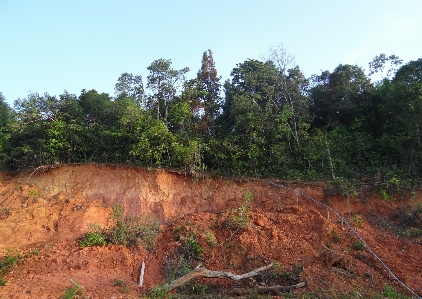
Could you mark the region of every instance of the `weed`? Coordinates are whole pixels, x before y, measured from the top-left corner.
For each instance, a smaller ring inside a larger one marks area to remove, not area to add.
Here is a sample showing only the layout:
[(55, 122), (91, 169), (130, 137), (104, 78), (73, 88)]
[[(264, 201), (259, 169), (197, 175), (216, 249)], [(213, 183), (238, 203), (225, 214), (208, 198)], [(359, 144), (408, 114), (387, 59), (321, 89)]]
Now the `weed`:
[(201, 284), (194, 284), (192, 287), (192, 293), (196, 295), (205, 295), (207, 290), (207, 285)]
[(4, 286), (7, 282), (4, 278), (0, 277), (0, 286)]
[(392, 299), (410, 299), (410, 297), (406, 296), (404, 292), (400, 292), (394, 289), (390, 285), (386, 284), (385, 283), (383, 293), (385, 298), (386, 297)]
[(360, 251), (364, 250), (364, 247), (363, 243), (359, 242), (361, 241), (356, 240), (352, 245), (352, 248), (356, 250)]
[(380, 192), (381, 198), (385, 201), (391, 200), (395, 200), (395, 197), (393, 195), (389, 194), (387, 190), (383, 189), (381, 189)]
[(83, 293), (83, 289), (79, 284), (67, 288), (65, 291), (65, 292), (61, 298), (62, 299), (69, 299), (82, 298), (86, 298)]
[(0, 274), (4, 274), (7, 272), (16, 265), (18, 261), (20, 261), (23, 257), (21, 253), (12, 251), (13, 250), (8, 249), (6, 256), (0, 259)]
[(352, 222), (358, 227), (362, 227), (365, 222), (365, 220), (362, 215), (358, 214), (357, 214), (352, 218)]
[(295, 265), (293, 269), (293, 274), (296, 276), (300, 274), (304, 269), (305, 268), (301, 265)]
[(367, 257), (365, 255), (360, 252), (356, 255), (356, 258), (360, 260), (363, 260)]
[(112, 244), (119, 245), (130, 246), (141, 245), (145, 246), (148, 250), (152, 249), (154, 240), (159, 231), (159, 222), (151, 219), (149, 216), (139, 217), (124, 216), (121, 206), (117, 206), (112, 213), (112, 217), (114, 221), (115, 219), (116, 226), (110, 230), (110, 240)]
[(113, 283), (114, 286), (118, 286), (119, 287), (119, 291), (122, 293), (126, 294), (130, 293), (130, 289), (129, 289), (125, 280), (115, 279)]
[(248, 226), (249, 222), (249, 214), (251, 210), (251, 208), (250, 201), (254, 198), (254, 194), (249, 191), (249, 189), (245, 188), (244, 191), (244, 197), (241, 205), (237, 208), (230, 211), (229, 212), (230, 218), (229, 216), (228, 226), (235, 229), (244, 229)]
[(166, 264), (165, 269), (165, 273), (166, 279), (169, 283), (176, 279), (176, 277), (180, 277), (188, 273), (192, 270), (192, 267), (189, 261), (186, 260), (182, 254), (175, 262), (168, 261)]
[(422, 236), (422, 229), (415, 228), (412, 228), (405, 230), (403, 234), (406, 236), (417, 237)]
[(167, 294), (169, 290), (167, 286), (163, 285), (159, 286), (154, 286), (151, 290), (151, 299), (162, 299), (167, 298)]
[(331, 233), (331, 239), (334, 240), (332, 241), (337, 243), (341, 242), (342, 239), (335, 230), (332, 230)]
[(29, 253), (30, 257), (32, 255), (39, 256), (40, 254), (40, 248), (37, 248), (35, 249)]
[(141, 245), (150, 250), (152, 249), (155, 238), (159, 231), (159, 222), (151, 219), (149, 216), (139, 217), (124, 216), (122, 206), (117, 206), (112, 212), (111, 217), (115, 222), (115, 226), (107, 230), (101, 228), (97, 225), (91, 223), (88, 231), (80, 241), (80, 248), (91, 246), (103, 246), (109, 243), (115, 245), (132, 246)]
[(207, 243), (210, 247), (215, 247), (217, 245), (217, 241), (215, 236), (213, 232), (212, 231), (208, 231), (205, 236), (205, 239)]
[(34, 197), (36, 197), (38, 194), (38, 192), (34, 190), (29, 190), (28, 192), (29, 196)]
[(107, 244), (107, 236), (105, 230), (100, 228), (98, 225), (94, 224), (89, 224), (89, 229), (83, 237), (79, 242), (79, 246), (80, 248), (96, 246), (103, 246)]
[(194, 258), (194, 259), (199, 260), (203, 251), (203, 250), (197, 241), (193, 238), (189, 238), (183, 241), (184, 245), (188, 247), (188, 251), (191, 252)]

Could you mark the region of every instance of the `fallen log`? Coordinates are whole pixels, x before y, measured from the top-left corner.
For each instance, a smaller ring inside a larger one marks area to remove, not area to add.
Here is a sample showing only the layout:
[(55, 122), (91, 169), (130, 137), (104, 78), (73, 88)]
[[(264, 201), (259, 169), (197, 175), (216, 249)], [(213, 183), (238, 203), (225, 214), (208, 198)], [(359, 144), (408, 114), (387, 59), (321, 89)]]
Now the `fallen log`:
[(257, 268), (252, 271), (244, 274), (239, 275), (228, 272), (219, 271), (215, 271), (209, 270), (199, 265), (192, 271), (185, 275), (175, 280), (168, 285), (169, 290), (171, 290), (184, 285), (194, 278), (200, 276), (210, 278), (220, 278), (224, 277), (236, 281), (243, 279), (248, 278), (259, 275), (260, 273), (269, 269), (274, 265), (272, 263), (268, 265), (260, 268)]

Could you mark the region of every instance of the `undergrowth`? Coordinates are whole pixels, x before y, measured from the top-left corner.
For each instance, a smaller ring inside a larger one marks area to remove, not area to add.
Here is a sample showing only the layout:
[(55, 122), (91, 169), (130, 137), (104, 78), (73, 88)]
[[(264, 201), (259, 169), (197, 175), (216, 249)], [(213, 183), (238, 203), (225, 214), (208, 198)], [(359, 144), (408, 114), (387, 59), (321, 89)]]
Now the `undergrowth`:
[(7, 255), (1, 258), (0, 259), (0, 286), (4, 286), (5, 285), (7, 281), (2, 277), (5, 275), (15, 267), (18, 262), (24, 258), (22, 254), (20, 252), (11, 250), (12, 249), (8, 249)]
[(159, 231), (159, 222), (150, 218), (149, 216), (134, 216), (124, 215), (122, 207), (119, 205), (112, 210), (111, 217), (115, 221), (115, 226), (109, 229), (102, 228), (95, 224), (89, 224), (88, 230), (85, 234), (79, 241), (80, 248), (95, 246), (103, 246), (107, 244), (130, 246), (144, 246), (147, 250), (152, 250), (155, 238)]
[(88, 299), (89, 297), (85, 294), (84, 293), (82, 286), (79, 284), (72, 286), (67, 288), (64, 293), (60, 298), (61, 299)]
[(249, 215), (251, 211), (251, 206), (250, 202), (255, 196), (254, 194), (250, 192), (248, 188), (244, 188), (244, 194), (242, 204), (238, 207), (234, 209), (229, 210), (227, 213), (228, 217), (226, 222), (228, 227), (234, 229), (245, 229), (249, 224)]

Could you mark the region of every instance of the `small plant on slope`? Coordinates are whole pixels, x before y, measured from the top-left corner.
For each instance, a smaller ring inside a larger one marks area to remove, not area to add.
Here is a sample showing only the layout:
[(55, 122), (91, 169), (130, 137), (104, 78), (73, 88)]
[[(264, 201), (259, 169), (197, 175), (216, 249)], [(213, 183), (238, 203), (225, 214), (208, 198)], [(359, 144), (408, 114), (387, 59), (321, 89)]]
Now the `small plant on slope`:
[(230, 216), (228, 225), (232, 228), (237, 229), (244, 229), (248, 226), (249, 222), (249, 216), (251, 209), (250, 201), (254, 198), (254, 194), (249, 191), (249, 189), (245, 188), (244, 191), (244, 197), (242, 203), (239, 207), (232, 210), (229, 213)]

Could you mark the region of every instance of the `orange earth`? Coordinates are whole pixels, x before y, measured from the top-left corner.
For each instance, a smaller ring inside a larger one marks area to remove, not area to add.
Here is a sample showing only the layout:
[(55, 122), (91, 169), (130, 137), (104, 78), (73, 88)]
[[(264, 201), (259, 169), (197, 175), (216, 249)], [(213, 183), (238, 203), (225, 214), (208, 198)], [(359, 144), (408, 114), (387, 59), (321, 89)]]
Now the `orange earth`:
[[(0, 298), (59, 298), (72, 284), (69, 279), (79, 282), (88, 298), (140, 298), (154, 286), (163, 284), (169, 263), (174, 259), (181, 244), (175, 235), (176, 228), (192, 231), (203, 250), (201, 262), (207, 269), (242, 274), (275, 261), (286, 272), (301, 266), (301, 277), (307, 284), (293, 293), (319, 291), (323, 299), (335, 294), (360, 290), (381, 292), (385, 283), (399, 289), (403, 289), (367, 250), (357, 251), (352, 245), (357, 239), (344, 223), (325, 208), (291, 191), (268, 184), (268, 180), (240, 179), (213, 177), (193, 177), (187, 174), (160, 170), (147, 170), (135, 167), (102, 165), (69, 165), (42, 168), (17, 174), (0, 174), (0, 257), (6, 255), (8, 250), (21, 253), (24, 257), (5, 277), (6, 285), (0, 287)], [(330, 206), (347, 219), (373, 251), (380, 257), (396, 276), (417, 293), (422, 296), (422, 243), (420, 238), (404, 237), (399, 215), (421, 200), (421, 192), (411, 199), (383, 201), (375, 193), (366, 188), (363, 195), (348, 199), (329, 192), (325, 183), (309, 183), (281, 182), (286, 185)], [(118, 204), (129, 215), (147, 215), (160, 220), (160, 231), (150, 252), (142, 247), (111, 246), (79, 248), (78, 241), (92, 224), (110, 228), (113, 224), (110, 214)], [(229, 212), (241, 206), (247, 192), (253, 194), (248, 224), (245, 229), (236, 230), (225, 224)], [(228, 292), (236, 283), (224, 278), (200, 278), (199, 282), (215, 286), (216, 292)], [(143, 287), (138, 287), (142, 261), (146, 264)], [(113, 282), (117, 279), (127, 282), (127, 290), (123, 293)]]

